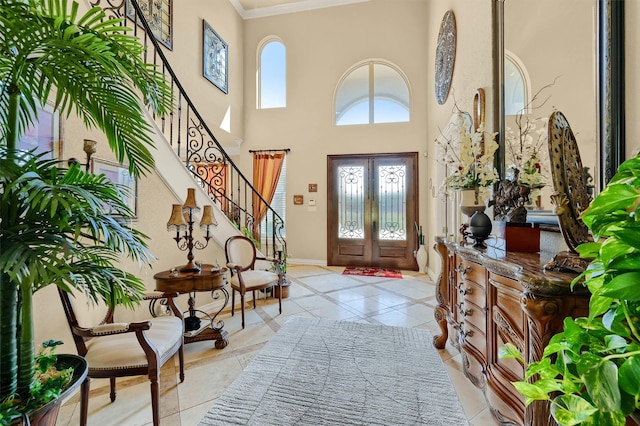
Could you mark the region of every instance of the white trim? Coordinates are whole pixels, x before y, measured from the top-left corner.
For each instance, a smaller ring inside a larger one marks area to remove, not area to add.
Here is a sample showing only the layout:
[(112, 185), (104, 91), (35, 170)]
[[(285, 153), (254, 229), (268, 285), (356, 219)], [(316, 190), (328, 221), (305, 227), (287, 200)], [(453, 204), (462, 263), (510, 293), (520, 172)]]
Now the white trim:
[(292, 3), (260, 8), (245, 10), (240, 3), (239, 0), (230, 0), (231, 3), (241, 17), (245, 20), (285, 14), (312, 10), (345, 5), (366, 2), (371, 0), (302, 0)]

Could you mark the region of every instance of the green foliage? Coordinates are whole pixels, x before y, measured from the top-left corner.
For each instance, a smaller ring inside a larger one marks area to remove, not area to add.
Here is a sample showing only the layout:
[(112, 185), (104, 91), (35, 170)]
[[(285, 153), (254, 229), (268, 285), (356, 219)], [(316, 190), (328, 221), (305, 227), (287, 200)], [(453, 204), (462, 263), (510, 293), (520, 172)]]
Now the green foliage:
[(19, 419), (26, 413), (38, 408), (59, 397), (63, 391), (70, 382), (73, 374), (73, 368), (69, 368), (60, 370), (56, 368), (57, 357), (55, 353), (55, 348), (59, 345), (64, 343), (60, 341), (51, 340), (43, 342), (41, 351), (35, 358), (35, 374), (30, 387), (30, 394), (27, 399), (22, 400), (15, 395), (11, 395), (0, 402), (0, 426), (10, 425), (15, 420)]
[[(577, 249), (582, 257), (594, 258), (587, 269), (573, 281), (572, 285), (585, 285), (591, 293), (588, 318), (565, 318), (563, 331), (552, 338), (544, 351), (542, 359), (527, 366), (525, 381), (513, 383), (529, 404), (535, 400), (550, 400), (552, 417), (562, 426), (574, 425), (623, 426), (627, 415), (640, 408), (640, 222), (638, 215), (640, 204), (640, 155), (624, 162), (605, 189), (595, 198), (582, 217), (596, 241), (583, 244)], [(501, 356), (519, 359), (524, 363), (517, 349), (512, 345), (505, 345)]]
[[(132, 176), (141, 176), (153, 167), (151, 128), (144, 110), (144, 103), (159, 115), (169, 110), (173, 102), (172, 92), (155, 66), (144, 62), (144, 47), (118, 19), (108, 18), (99, 6), (80, 14), (78, 2), (65, 0), (1, 0), (0, 5), (0, 381), (0, 401), (26, 400), (31, 393), (35, 370), (33, 336), (32, 293), (52, 284), (66, 290), (74, 288), (87, 294), (92, 301), (103, 300), (132, 307), (140, 300), (144, 285), (140, 279), (119, 269), (118, 264), (126, 257), (146, 264), (152, 259), (145, 242), (147, 236), (129, 227), (133, 214), (123, 201), (124, 187), (113, 184), (103, 176), (87, 174), (77, 166), (62, 169), (56, 160), (46, 160), (15, 149), (25, 129), (37, 121), (37, 107), (53, 99), (56, 110), (67, 117), (73, 113), (82, 120), (87, 128), (102, 130), (119, 163), (128, 162)], [(43, 386), (37, 391), (51, 396), (55, 391)]]

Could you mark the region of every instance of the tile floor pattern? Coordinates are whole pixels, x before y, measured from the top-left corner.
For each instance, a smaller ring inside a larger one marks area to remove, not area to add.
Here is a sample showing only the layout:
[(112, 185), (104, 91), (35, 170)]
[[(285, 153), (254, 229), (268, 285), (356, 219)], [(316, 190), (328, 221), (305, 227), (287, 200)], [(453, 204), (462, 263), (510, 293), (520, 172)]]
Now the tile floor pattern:
[[(180, 426), (195, 425), (264, 345), (290, 316), (305, 316), (336, 320), (346, 320), (427, 329), (434, 334), (440, 334), (432, 311), (436, 304), (434, 283), (426, 275), (411, 271), (403, 271), (404, 279), (391, 279), (341, 275), (343, 268), (305, 265), (288, 265), (287, 277), (292, 281), (288, 298), (283, 299), (283, 314), (279, 316), (277, 299), (259, 299), (257, 309), (248, 308), (246, 312), (246, 328), (242, 330), (238, 306), (234, 317), (225, 309), (219, 318), (224, 321), (230, 343), (224, 350), (216, 350), (210, 340), (185, 345), (185, 383), (179, 383), (177, 361), (166, 363), (161, 372), (161, 425), (166, 426)], [(149, 385), (147, 377), (118, 379), (116, 402), (111, 403), (108, 394), (108, 379), (92, 379), (88, 424), (104, 426), (115, 425), (150, 425), (152, 421)], [(481, 392), (463, 376), (460, 354), (447, 343), (447, 348), (440, 352), (471, 426), (493, 426), (498, 424), (492, 419)], [(77, 395), (61, 407), (57, 425), (79, 425), (79, 404)]]

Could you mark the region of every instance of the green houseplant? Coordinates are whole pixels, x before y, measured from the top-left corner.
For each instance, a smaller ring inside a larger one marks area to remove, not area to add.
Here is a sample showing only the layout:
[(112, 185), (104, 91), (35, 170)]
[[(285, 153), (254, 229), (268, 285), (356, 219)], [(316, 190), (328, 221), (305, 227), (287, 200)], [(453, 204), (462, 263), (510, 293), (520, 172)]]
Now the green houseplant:
[[(91, 300), (132, 306), (141, 299), (144, 285), (140, 279), (118, 268), (121, 258), (127, 258), (148, 263), (152, 258), (146, 244), (146, 236), (125, 224), (134, 215), (123, 200), (123, 188), (105, 178), (84, 172), (78, 165), (65, 168), (60, 162), (21, 151), (15, 148), (24, 131), (37, 120), (37, 108), (53, 98), (57, 110), (68, 116), (75, 113), (87, 127), (103, 130), (118, 161), (128, 161), (131, 175), (141, 175), (153, 166), (153, 158), (148, 148), (152, 143), (140, 98), (156, 112), (162, 115), (172, 104), (171, 92), (162, 75), (142, 59), (143, 47), (136, 38), (128, 35), (119, 20), (108, 19), (98, 6), (81, 15), (77, 3), (64, 0), (3, 0), (0, 4), (0, 375), (0, 403), (23, 412), (34, 388), (34, 356), (32, 294), (51, 283), (67, 290), (74, 288), (87, 294)], [(7, 424), (13, 420), (0, 410), (0, 421)]]
[[(551, 404), (551, 414), (560, 425), (624, 425), (627, 417), (640, 409), (640, 216), (640, 155), (624, 162), (606, 187), (593, 201), (581, 218), (593, 233), (595, 242), (584, 243), (577, 248), (582, 257), (593, 259), (585, 272), (575, 279), (571, 285), (585, 285), (591, 293), (588, 318), (565, 318), (563, 331), (551, 338), (540, 361), (527, 365), (525, 381), (514, 383), (519, 392), (526, 397), (527, 404), (534, 400), (548, 400)], [(510, 344), (504, 348), (506, 357), (514, 357), (523, 362), (516, 348)]]

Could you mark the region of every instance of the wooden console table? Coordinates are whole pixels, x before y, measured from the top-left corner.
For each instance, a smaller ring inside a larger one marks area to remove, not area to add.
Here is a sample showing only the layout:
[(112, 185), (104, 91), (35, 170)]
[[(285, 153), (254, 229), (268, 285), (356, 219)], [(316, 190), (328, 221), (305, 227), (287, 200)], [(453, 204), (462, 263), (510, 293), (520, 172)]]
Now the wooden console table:
[(509, 342), (519, 348), (525, 360), (532, 362), (540, 359), (544, 348), (552, 336), (562, 330), (564, 317), (588, 316), (589, 292), (579, 284), (571, 291), (570, 284), (576, 274), (543, 270), (543, 265), (551, 259), (537, 253), (508, 252), (496, 248), (476, 249), (437, 238), (434, 248), (442, 258), (442, 267), (436, 290), (437, 305), (434, 314), (443, 334), (434, 337), (434, 345), (442, 350), (448, 341), (460, 350), (463, 358), (463, 369), (466, 376), (476, 387), (482, 389), (494, 417), (503, 425), (555, 425), (546, 401), (536, 401), (525, 408), (525, 399), (516, 390), (510, 382), (524, 380), (524, 368), (517, 360), (500, 358), (498, 352), (501, 346)]
[[(220, 320), (216, 323), (216, 318), (228, 303), (229, 294), (226, 288), (227, 284), (226, 277), (227, 268), (212, 272), (213, 265), (202, 264), (200, 272), (180, 272), (176, 269), (160, 272), (154, 275), (157, 290), (165, 292), (190, 293), (188, 302), (189, 308), (185, 317), (185, 327), (186, 331), (184, 337), (185, 343), (207, 340), (214, 340), (216, 349), (224, 349), (228, 344), (227, 331), (223, 330), (224, 322)], [(224, 299), (224, 304), (213, 316), (195, 308), (195, 292), (211, 292), (213, 298), (217, 299), (222, 295)], [(206, 320), (209, 324), (200, 327), (200, 319)], [(203, 314), (203, 318), (198, 317), (197, 313)]]

